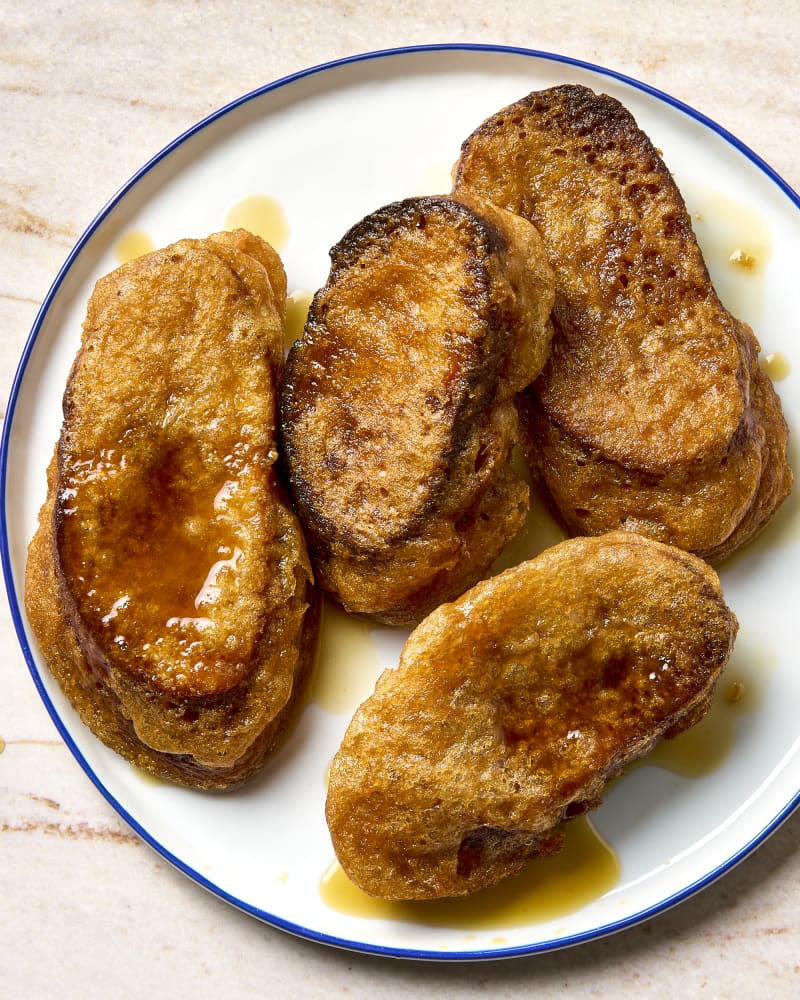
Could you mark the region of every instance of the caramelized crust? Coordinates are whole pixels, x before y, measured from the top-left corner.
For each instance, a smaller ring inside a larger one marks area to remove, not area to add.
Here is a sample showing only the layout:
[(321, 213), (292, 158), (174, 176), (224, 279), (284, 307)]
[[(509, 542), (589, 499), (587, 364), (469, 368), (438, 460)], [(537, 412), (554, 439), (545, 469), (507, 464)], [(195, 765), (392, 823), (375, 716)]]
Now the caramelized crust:
[(65, 391), (63, 427), (49, 476), (48, 496), (29, 555), (26, 595), (27, 612), (50, 667), (88, 726), (117, 752), (156, 774), (191, 785), (222, 788), (245, 779), (260, 765), (278, 733), (305, 668), (314, 619), (311, 572), (299, 526), (283, 500), (276, 472), (276, 395), (281, 361), (285, 279), (278, 255), (260, 239), (241, 231), (200, 240), (185, 240), (122, 267), (99, 281), (89, 302), (82, 343)]
[(372, 696), (357, 710), (331, 767), (326, 814), (336, 854), (348, 876), (367, 893), (389, 899), (420, 899), (461, 895), (486, 887), (519, 870), (528, 859), (558, 850), (561, 823), (598, 804), (604, 784), (630, 762), (648, 752), (659, 739), (698, 721), (706, 712), (717, 680), (731, 652), (738, 624), (723, 600), (716, 574), (697, 557), (630, 532), (615, 532), (603, 536), (568, 540), (495, 578), (479, 583), (454, 603), (437, 608), (408, 638), (397, 669), (384, 671)]
[(629, 526), (696, 552), (722, 557), (758, 530), (789, 491), (792, 477), (786, 459), (786, 426), (772, 384), (755, 374), (758, 345), (750, 330), (727, 312), (714, 291), (682, 198), (658, 152), (621, 103), (580, 86), (561, 86), (532, 94), (489, 119), (464, 143), (455, 174), (455, 193), (472, 192), (532, 221), (539, 229), (556, 276), (553, 352), (527, 403), (531, 468), (565, 527), (576, 534)]
[(507, 457), (519, 434), (513, 396), (538, 374), (546, 358), (551, 332), (552, 279), (533, 226), (496, 208), (438, 198), (419, 198), (388, 205), (362, 220), (332, 249), (330, 278), (312, 302), (303, 338), (295, 343), (288, 358), (282, 405), (282, 428), (291, 493), (306, 532), (319, 581), (349, 609), (398, 625), (416, 621), (429, 609), (474, 582), (521, 523), (527, 508), (527, 486), (506, 468)]

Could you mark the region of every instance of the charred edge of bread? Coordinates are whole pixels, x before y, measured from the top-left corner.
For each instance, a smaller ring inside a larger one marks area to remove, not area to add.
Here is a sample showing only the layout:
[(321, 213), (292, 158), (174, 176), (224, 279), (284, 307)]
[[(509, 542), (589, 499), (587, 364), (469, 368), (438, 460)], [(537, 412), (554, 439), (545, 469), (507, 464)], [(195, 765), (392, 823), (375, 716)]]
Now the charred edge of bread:
[[(507, 468), (510, 451), (520, 435), (513, 394), (536, 377), (546, 359), (550, 338), (553, 277), (534, 227), (523, 219), (472, 198), (459, 201), (444, 196), (407, 199), (384, 207), (357, 223), (332, 250), (329, 282), (314, 296), (304, 334), (290, 352), (281, 404), (281, 431), (286, 477), (308, 541), (318, 579), (350, 612), (366, 614), (388, 624), (409, 624), (478, 579), (521, 524), (527, 504), (527, 484)], [(367, 386), (378, 377), (388, 383), (379, 422)], [(421, 373), (399, 367), (406, 352), (432, 361)], [(383, 334), (363, 303), (377, 302), (391, 327)], [(393, 268), (402, 268), (401, 292), (386, 284)], [(406, 315), (409, 300), (422, 310), (419, 318)], [(438, 267), (444, 259), (448, 266), (437, 286)], [(502, 499), (508, 502), (509, 511), (497, 509)]]
[(473, 435), (475, 426), (493, 400), (503, 360), (498, 341), (506, 318), (489, 299), (489, 278), (477, 256), (503, 255), (509, 247), (503, 233), (462, 202), (438, 197), (410, 198), (385, 206), (356, 223), (330, 251), (332, 266), (326, 285), (315, 294), (309, 309), (306, 330), (324, 330), (325, 298), (340, 276), (351, 268), (358, 267), (364, 254), (382, 246), (388, 254), (394, 234), (409, 227), (424, 227), (426, 213), (446, 214), (457, 225), (470, 226), (478, 241), (475, 257), (467, 263), (479, 289), (468, 297), (476, 311), (485, 311), (489, 336), (480, 353), (474, 352), (461, 373), (463, 387), (454, 405), (447, 403), (439, 410), (439, 419), (448, 421), (452, 428), (448, 444), (427, 484), (427, 491), (418, 507), (407, 520), (392, 524), (377, 544), (371, 545), (353, 536), (354, 526), (334, 520), (326, 514), (303, 467), (294, 434), (299, 416), (296, 379), (304, 348), (303, 340), (294, 343), (287, 360), (281, 404), (281, 436), (284, 473), (289, 483), (291, 494), (306, 529), (316, 540), (322, 550), (340, 544), (367, 556), (380, 554), (389, 546), (416, 536), (427, 519), (448, 501), (453, 463), (461, 455)]
[[(328, 283), (334, 282), (341, 272), (359, 264), (365, 252), (386, 241), (390, 241), (394, 233), (408, 227), (424, 229), (427, 223), (426, 217), (429, 212), (446, 214), (454, 225), (469, 225), (485, 244), (480, 249), (487, 254), (502, 254), (507, 248), (507, 241), (498, 228), (490, 223), (466, 202), (451, 196), (430, 195), (406, 198), (381, 207), (356, 222), (330, 250), (331, 268)], [(477, 271), (478, 278), (483, 281), (481, 272)]]
[[(522, 525), (528, 510), (529, 488), (508, 469), (503, 469), (493, 483), (449, 529), (435, 538), (412, 538), (394, 546), (391, 554), (383, 558), (368, 557), (339, 550), (332, 552), (321, 540), (316, 564), (317, 582), (337, 598), (351, 614), (361, 615), (385, 625), (406, 628), (412, 627), (444, 601), (452, 599), (473, 585)], [(493, 525), (492, 534), (487, 534), (487, 525)], [(361, 587), (366, 595), (361, 600)]]

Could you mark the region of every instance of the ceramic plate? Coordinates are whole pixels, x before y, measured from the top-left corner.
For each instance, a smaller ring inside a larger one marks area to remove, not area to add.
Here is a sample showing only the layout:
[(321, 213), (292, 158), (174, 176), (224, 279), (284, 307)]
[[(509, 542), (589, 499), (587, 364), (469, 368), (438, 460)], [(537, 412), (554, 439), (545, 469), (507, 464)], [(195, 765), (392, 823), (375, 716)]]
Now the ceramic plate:
[[(329, 873), (333, 854), (323, 815), (326, 770), (351, 714), (382, 668), (396, 664), (403, 634), (329, 620), (324, 655), (312, 692), (281, 750), (254, 783), (232, 794), (211, 797), (149, 780), (100, 744), (79, 722), (42, 664), (20, 607), (25, 553), (45, 491), (45, 469), (60, 427), (60, 399), (93, 283), (135, 248), (223, 229), (237, 205), (253, 226), (282, 224), (276, 236), (296, 301), (325, 281), (328, 250), (357, 219), (385, 203), (414, 194), (444, 192), (462, 141), (487, 116), (530, 91), (566, 81), (585, 84), (622, 99), (658, 147), (682, 188), (722, 298), (754, 327), (776, 374), (791, 373), (778, 384), (790, 425), (800, 427), (796, 325), (796, 264), (800, 251), (798, 197), (757, 156), (706, 117), (658, 92), (613, 72), (543, 53), (471, 46), (442, 46), (370, 54), (304, 71), (241, 98), (194, 127), (149, 162), (100, 213), (75, 247), (48, 293), (23, 355), (9, 405), (2, 450), (3, 558), (11, 610), (34, 681), (71, 752), (116, 810), (160, 854), (201, 885), (256, 917), (311, 940), (384, 955), (465, 960), (528, 954), (577, 943), (640, 921), (684, 899), (731, 868), (784, 820), (800, 800), (800, 671), (796, 671), (797, 615), (793, 581), (800, 579), (800, 530), (797, 495), (786, 504), (764, 534), (721, 569), (725, 592), (742, 625), (736, 651), (709, 718), (683, 743), (616, 780), (588, 826), (576, 826), (563, 862), (532, 869), (496, 897), (431, 908), (371, 907)], [(535, 524), (528, 538), (531, 550), (553, 536)], [(336, 684), (336, 655), (352, 672)]]

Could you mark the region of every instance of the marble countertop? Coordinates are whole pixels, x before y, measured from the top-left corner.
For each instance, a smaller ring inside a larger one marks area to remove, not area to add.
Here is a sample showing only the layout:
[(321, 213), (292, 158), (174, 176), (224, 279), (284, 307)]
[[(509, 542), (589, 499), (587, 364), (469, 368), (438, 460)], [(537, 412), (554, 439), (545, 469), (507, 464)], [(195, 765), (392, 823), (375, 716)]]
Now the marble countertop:
[[(619, 70), (699, 108), (763, 156), (795, 190), (800, 189), (800, 70), (800, 7), (763, 1), (667, 5), (649, 0), (524, 5), (456, 0), (291, 3), (189, 2), (43, 0), (36, 5), (0, 0), (0, 75), (3, 148), (0, 167), (0, 402), (4, 412), (15, 368), (40, 303), (71, 247), (99, 209), (146, 159), (207, 113), (261, 84), (310, 65), (362, 51), (440, 41), (492, 42), (557, 52)], [(309, 943), (263, 925), (199, 889), (143, 844), (91, 785), (60, 739), (30, 679), (4, 601), (0, 610), (0, 882), (0, 993), (7, 998), (53, 997), (282, 996), (320, 997), (625, 996), (789, 997), (800, 991), (800, 814), (793, 815), (763, 846), (721, 880), (673, 910), (617, 935), (561, 952), (482, 965), (437, 965), (366, 957)]]

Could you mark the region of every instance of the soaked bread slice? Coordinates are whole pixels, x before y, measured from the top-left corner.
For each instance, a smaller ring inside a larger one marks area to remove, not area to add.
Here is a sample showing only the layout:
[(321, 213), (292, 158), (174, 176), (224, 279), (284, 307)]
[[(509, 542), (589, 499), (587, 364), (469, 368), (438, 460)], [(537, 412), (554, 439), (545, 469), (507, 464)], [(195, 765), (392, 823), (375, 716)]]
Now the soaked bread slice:
[(560, 847), (562, 823), (598, 804), (605, 783), (656, 743), (698, 721), (706, 713), (716, 682), (729, 657), (737, 629), (736, 619), (725, 604), (715, 572), (696, 556), (628, 531), (568, 540), (466, 592), (457, 602), (439, 607), (408, 637), (398, 668), (384, 671), (371, 697), (355, 712), (331, 767), (326, 812), (335, 852), (348, 877), (370, 895), (390, 899), (423, 899), (466, 894), (491, 885), (521, 869), (528, 859), (554, 852)]
[(757, 368), (758, 344), (751, 330), (728, 313), (713, 288), (680, 192), (656, 149), (620, 102), (580, 86), (567, 85), (533, 93), (488, 119), (465, 141), (455, 173), (455, 193), (471, 192), (532, 221), (538, 227), (556, 276), (553, 350), (547, 366), (527, 396), (525, 414), (531, 469), (560, 520), (571, 533), (591, 533), (625, 526), (712, 558), (722, 558), (760, 529), (790, 490), (792, 478), (786, 459), (787, 429), (775, 391)]
[(26, 609), (46, 662), (84, 721), (111, 749), (160, 777), (196, 787), (221, 788), (242, 782), (259, 768), (283, 727), (307, 666), (316, 617), (311, 571), (299, 526), (285, 502), (276, 473), (277, 398), (282, 352), (285, 277), (278, 255), (258, 237), (241, 231), (177, 243), (125, 265), (98, 281), (88, 305), (82, 340), (64, 395), (64, 422), (48, 478), (48, 494), (28, 556)]
[(391, 624), (409, 624), (474, 583), (521, 524), (527, 509), (528, 487), (506, 464), (519, 435), (513, 397), (536, 377), (545, 362), (550, 339), (553, 280), (534, 227), (516, 216), (470, 201), (427, 196), (390, 204), (357, 223), (331, 251), (332, 266), (327, 283), (314, 297), (302, 339), (295, 343), (288, 358), (282, 404), (282, 429), (290, 489), (309, 544), (319, 582), (348, 609)]

